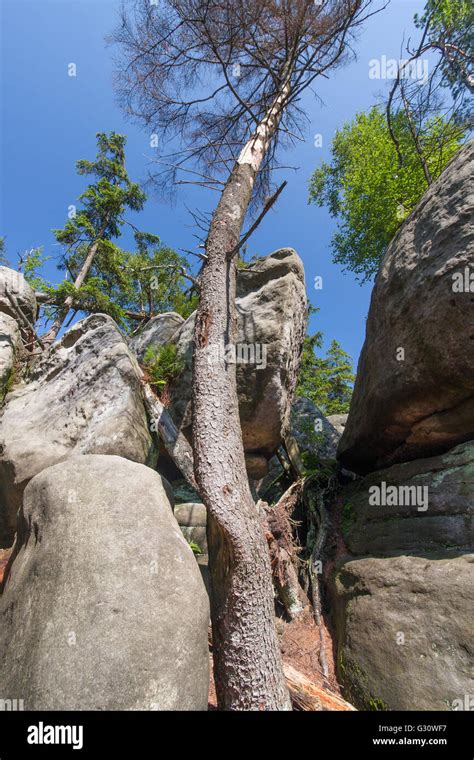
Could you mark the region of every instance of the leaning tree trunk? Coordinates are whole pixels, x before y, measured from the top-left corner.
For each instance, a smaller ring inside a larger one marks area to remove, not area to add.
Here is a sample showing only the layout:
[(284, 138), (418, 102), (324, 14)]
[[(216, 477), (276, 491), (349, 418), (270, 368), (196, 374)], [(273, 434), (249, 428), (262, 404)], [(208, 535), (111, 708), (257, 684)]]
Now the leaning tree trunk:
[[(56, 338), (70, 310), (74, 303), (74, 297), (70, 294), (59, 309), (58, 313), (50, 329), (42, 337), (42, 341), (44, 345), (45, 349), (49, 348)], [(88, 275), (93, 263), (98, 250), (101, 238), (107, 226), (109, 217), (107, 217), (107, 221), (95, 241), (92, 242), (88, 250), (86, 257), (79, 273), (74, 283), (75, 290), (78, 290), (84, 283)]]
[(195, 457), (195, 477), (208, 512), (209, 561), (213, 594), (212, 609), (214, 667), (218, 706), (228, 710), (282, 710), (291, 709), (274, 621), (274, 603), (269, 552), (263, 535), (259, 514), (251, 494), (246, 473), (236, 382), (236, 366), (225, 359), (225, 346), (235, 342), (236, 251), (255, 180), (269, 143), (276, 130), (287, 92), (284, 87), (282, 93), (243, 150), (227, 182), (211, 221), (206, 247), (207, 258), (200, 277), (200, 302), (196, 316), (193, 381), (193, 442)]

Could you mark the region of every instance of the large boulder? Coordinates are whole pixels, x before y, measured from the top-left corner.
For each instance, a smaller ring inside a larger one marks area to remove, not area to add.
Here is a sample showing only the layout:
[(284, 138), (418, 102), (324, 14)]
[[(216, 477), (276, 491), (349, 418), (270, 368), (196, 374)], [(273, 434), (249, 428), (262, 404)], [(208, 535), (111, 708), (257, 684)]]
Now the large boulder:
[(0, 312), (0, 402), (2, 402), (4, 397), (10, 386), (14, 374), (15, 362), (21, 351), (22, 344), (20, 332), (17, 322), (10, 316), (4, 313)]
[(345, 562), (338, 575), (335, 587), (339, 677), (345, 688), (345, 697), (359, 709), (392, 710), (450, 710), (465, 702), (465, 696), (473, 693), (473, 661), (472, 622), (474, 614), (474, 554), (460, 555), (447, 552), (422, 556), (401, 556), (390, 558), (368, 558)]
[[(238, 329), (235, 353), (237, 360), (237, 380), (241, 425), (249, 475), (261, 479), (267, 470), (267, 463), (280, 444), (283, 431), (288, 427), (291, 404), (297, 380), (300, 357), (306, 326), (306, 296), (303, 264), (294, 250), (285, 248), (259, 259), (245, 270), (238, 271), (236, 306)], [(178, 356), (184, 360), (185, 366), (180, 376), (172, 385), (170, 411), (173, 417), (187, 435), (191, 435), (191, 384), (194, 320), (193, 314), (172, 337), (178, 348)]]
[[(338, 430), (332, 422), (330, 417), (326, 417), (314, 402), (304, 397), (297, 397), (292, 405), (290, 421), (290, 434), (297, 442), (300, 453), (307, 456), (310, 460), (314, 457), (325, 459), (335, 459), (338, 445), (343, 429)], [(346, 415), (334, 415), (339, 418)]]
[(20, 505), (24, 489), (31, 478), (44, 469), (75, 454), (115, 454), (140, 463), (152, 462), (153, 446), (142, 399), (137, 363), (130, 353), (124, 338), (111, 318), (105, 315), (97, 314), (82, 320), (66, 333), (32, 375), (32, 381), (9, 394), (0, 421), (0, 546), (11, 545), (15, 528), (15, 515)]
[(23, 274), (4, 266), (0, 266), (0, 312), (8, 315), (17, 320), (19, 319), (19, 311), (31, 326), (35, 324), (37, 313), (36, 295), (34, 291), (25, 279)]
[(460, 445), (442, 456), (397, 465), (376, 472), (345, 487), (342, 492), (342, 523), (345, 542), (350, 555), (340, 558), (330, 586), (337, 641), (339, 676), (349, 698), (359, 709), (438, 710), (453, 709), (454, 702), (473, 692), (473, 663), (472, 621), (474, 613), (474, 539), (472, 514), (474, 509), (474, 442)]
[(143, 360), (146, 351), (148, 347), (160, 347), (170, 342), (174, 334), (184, 322), (184, 318), (174, 312), (168, 312), (156, 316), (149, 321), (145, 326), (130, 342), (130, 347), (140, 360)]
[(395, 465), (386, 469), (377, 471), (345, 487), (343, 491), (344, 537), (347, 546), (352, 555), (390, 556), (395, 552), (416, 553), (449, 547), (458, 549), (474, 546), (474, 442), (467, 442), (442, 455)]
[(148, 467), (115, 456), (89, 455), (71, 458), (41, 472), (30, 483), (25, 492), (14, 555), (0, 603), (0, 680), (4, 694), (21, 696), (26, 710), (207, 710), (209, 678), (208, 635), (209, 603), (197, 564), (175, 520), (159, 475)]
[(349, 418), (339, 446), (339, 457), (346, 468), (362, 473), (398, 462), (437, 454), (474, 437), (474, 362), (472, 358), (474, 313), (474, 227), (473, 223), (474, 191), (472, 176), (474, 169), (474, 141), (463, 147), (425, 194), (413, 213), (404, 223), (387, 250), (375, 282), (366, 328), (366, 339), (360, 358)]

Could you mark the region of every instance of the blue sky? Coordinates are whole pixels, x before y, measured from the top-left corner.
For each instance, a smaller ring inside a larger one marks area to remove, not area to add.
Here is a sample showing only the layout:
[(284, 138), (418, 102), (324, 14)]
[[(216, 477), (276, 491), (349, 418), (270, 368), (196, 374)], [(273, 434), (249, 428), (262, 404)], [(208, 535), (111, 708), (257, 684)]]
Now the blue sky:
[[(127, 168), (133, 181), (145, 179), (150, 151), (148, 133), (126, 120), (116, 101), (112, 86), (114, 51), (103, 42), (116, 23), (120, 0), (1, 0), (1, 70), (0, 74), (1, 112), (0, 235), (6, 235), (9, 260), (14, 262), (17, 252), (42, 244), (47, 255), (56, 256), (60, 253), (50, 229), (64, 226), (69, 205), (74, 203), (84, 186), (84, 179), (74, 174), (77, 159), (95, 157), (95, 132), (114, 130), (128, 135)], [(326, 210), (307, 203), (309, 177), (322, 160), (329, 160), (331, 139), (336, 129), (360, 111), (370, 108), (386, 90), (387, 82), (369, 79), (369, 60), (383, 56), (399, 58), (402, 38), (413, 32), (413, 14), (421, 11), (424, 3), (412, 0), (393, 0), (383, 12), (368, 20), (356, 44), (357, 59), (315, 85), (324, 106), (309, 92), (303, 101), (309, 120), (306, 140), (284, 156), (284, 163), (300, 167), (297, 172), (277, 173), (289, 182), (277, 205), (251, 239), (248, 252), (262, 255), (284, 246), (294, 247), (304, 261), (309, 299), (321, 309), (311, 322), (311, 328), (324, 331), (326, 345), (335, 337), (349, 353), (356, 364), (364, 338), (371, 284), (360, 286), (352, 275), (331, 262), (330, 241), (335, 226)], [(140, 228), (160, 235), (165, 243), (176, 248), (195, 248), (192, 223), (186, 208), (212, 208), (215, 194), (193, 188), (180, 193), (172, 206), (151, 196), (139, 219)], [(52, 261), (45, 272), (55, 282), (59, 276)], [(315, 276), (323, 277), (323, 289), (316, 291), (313, 286)], [(76, 63), (77, 77), (67, 76), (69, 63)], [(315, 148), (314, 135), (322, 134), (323, 148)]]

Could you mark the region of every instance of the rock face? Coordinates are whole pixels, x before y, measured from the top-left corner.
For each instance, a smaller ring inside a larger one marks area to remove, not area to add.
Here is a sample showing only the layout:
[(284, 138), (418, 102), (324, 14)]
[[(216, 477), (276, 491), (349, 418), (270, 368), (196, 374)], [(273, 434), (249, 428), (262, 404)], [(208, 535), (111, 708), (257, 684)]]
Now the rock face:
[[(305, 397), (297, 397), (292, 405), (291, 416), (290, 433), (296, 441), (302, 454), (316, 455), (324, 459), (332, 459), (336, 457), (337, 448), (343, 428), (338, 429), (331, 423), (330, 418), (325, 416), (315, 403)], [(334, 415), (338, 418), (346, 415)]]
[(11, 380), (13, 376), (15, 359), (19, 355), (22, 345), (20, 331), (16, 321), (9, 315), (0, 312), (0, 402), (2, 402)]
[(339, 458), (348, 469), (363, 473), (398, 462), (441, 453), (462, 442), (474, 438), (474, 281), (474, 226), (473, 222), (474, 190), (471, 179), (474, 168), (474, 141), (463, 147), (428, 191), (390, 244), (376, 279), (367, 323), (366, 338), (360, 359), (349, 419), (339, 446)]
[(474, 490), (474, 441), (460, 445), (442, 456), (397, 465), (376, 472), (344, 488), (342, 493), (344, 539), (352, 556), (341, 558), (332, 586), (332, 606), (337, 634), (339, 676), (346, 690), (346, 697), (361, 709), (422, 710), (451, 710), (454, 701), (472, 693), (473, 663), (472, 621), (474, 613), (474, 534), (473, 530)]
[(197, 564), (175, 520), (159, 475), (148, 467), (114, 456), (90, 455), (71, 458), (40, 473), (27, 485), (14, 558), (0, 602), (0, 679), (4, 694), (21, 695), (26, 710), (206, 710), (209, 681), (207, 635), (209, 615), (208, 599)]
[(465, 695), (472, 694), (473, 680), (472, 666), (474, 651), (472, 643), (474, 555), (454, 555), (450, 557), (444, 554), (419, 557), (367, 558), (345, 563), (338, 576), (336, 584), (339, 644), (339, 675), (345, 687), (345, 696), (359, 709), (424, 710), (447, 710), (455, 708), (456, 700), (463, 702)]
[(184, 319), (178, 314), (174, 312), (168, 312), (157, 316), (151, 319), (140, 333), (130, 341), (130, 349), (142, 360), (146, 350), (150, 346), (154, 346), (158, 347), (170, 342), (174, 334), (180, 326), (184, 323)]
[(208, 550), (207, 543), (206, 527), (207, 523), (207, 512), (203, 503), (182, 503), (175, 506), (174, 511), (174, 515), (188, 543), (193, 542), (199, 546), (205, 556)]
[[(345, 542), (352, 555), (390, 556), (395, 552), (419, 553), (448, 547), (460, 549), (474, 545), (474, 442), (468, 442), (457, 447), (443, 455), (396, 465), (384, 470), (380, 470), (344, 488)], [(404, 504), (380, 504), (375, 502), (395, 500)], [(390, 495), (392, 487), (398, 489), (394, 500)]]
[(18, 313), (14, 308), (11, 302), (12, 299), (16, 305), (30, 324), (34, 324), (36, 319), (37, 309), (35, 293), (24, 277), (22, 273), (16, 271), (6, 267), (0, 266), (0, 312), (8, 315), (15, 319), (18, 319)]
[(142, 400), (137, 365), (116, 325), (110, 317), (98, 314), (87, 318), (77, 324), (63, 336), (33, 375), (33, 381), (9, 394), (0, 422), (0, 545), (7, 546), (11, 544), (15, 527), (15, 518), (25, 486), (40, 471), (72, 455), (89, 453), (115, 454), (140, 463), (150, 462), (153, 454), (152, 441)]
[[(306, 327), (306, 296), (303, 264), (294, 250), (284, 248), (259, 260), (246, 271), (238, 272), (236, 305), (238, 322), (238, 333), (235, 353), (237, 360), (237, 381), (244, 446), (246, 452), (249, 475), (255, 478), (263, 477), (267, 469), (267, 463), (280, 444), (282, 432), (288, 425), (292, 398), (297, 379), (300, 355)], [(178, 355), (184, 358), (186, 368), (172, 386), (170, 412), (177, 423), (189, 436), (191, 425), (191, 383), (194, 318), (193, 314), (182, 326), (173, 338), (178, 348)]]

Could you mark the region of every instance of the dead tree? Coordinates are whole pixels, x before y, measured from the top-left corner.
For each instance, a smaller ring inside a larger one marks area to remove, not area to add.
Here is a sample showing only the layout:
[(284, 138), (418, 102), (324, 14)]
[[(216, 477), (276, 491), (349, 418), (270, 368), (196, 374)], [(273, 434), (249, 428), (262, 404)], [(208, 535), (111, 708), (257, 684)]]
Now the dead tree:
[(370, 13), (370, 0), (159, 0), (135, 0), (133, 12), (124, 12), (113, 40), (121, 46), (123, 57), (118, 76), (118, 88), (125, 108), (165, 142), (175, 140), (176, 152), (160, 159), (161, 170), (154, 179), (164, 187), (181, 180), (183, 170), (201, 186), (217, 190), (220, 194), (205, 241), (206, 258), (200, 274), (200, 301), (195, 322), (193, 384), (193, 442), (196, 480), (208, 513), (209, 555), (213, 592), (212, 618), (217, 699), (220, 709), (282, 710), (291, 709), (274, 622), (274, 606), (269, 553), (247, 479), (239, 415), (235, 364), (227, 362), (225, 347), (235, 342), (236, 258), (248, 209), (268, 195), (271, 170), (276, 167), (277, 148), (303, 137), (302, 120), (306, 119), (301, 100), (304, 90), (346, 59), (355, 32)]

